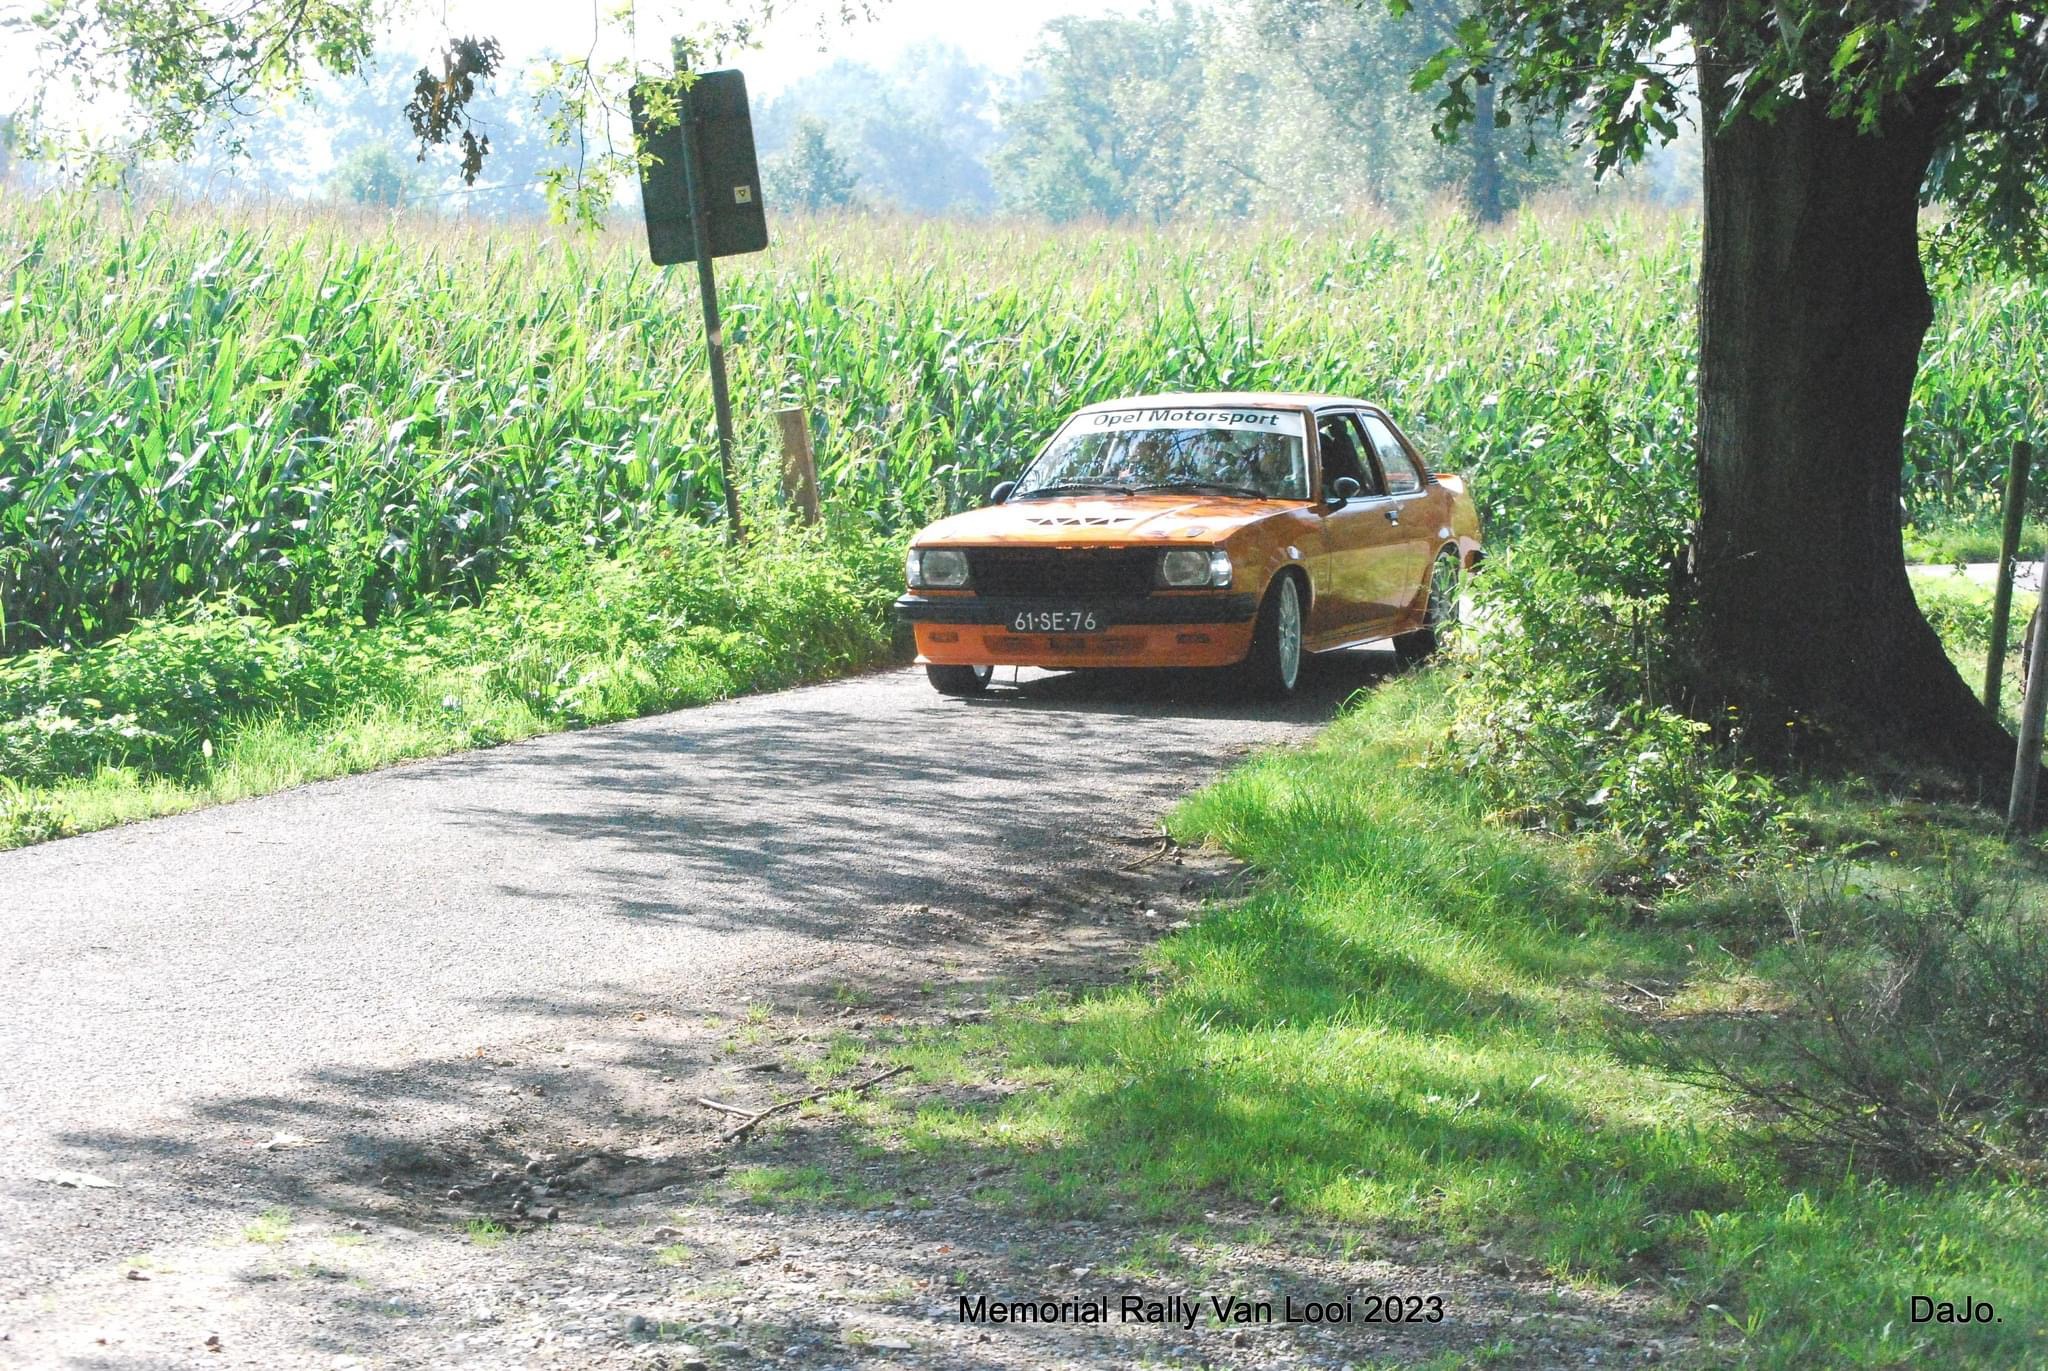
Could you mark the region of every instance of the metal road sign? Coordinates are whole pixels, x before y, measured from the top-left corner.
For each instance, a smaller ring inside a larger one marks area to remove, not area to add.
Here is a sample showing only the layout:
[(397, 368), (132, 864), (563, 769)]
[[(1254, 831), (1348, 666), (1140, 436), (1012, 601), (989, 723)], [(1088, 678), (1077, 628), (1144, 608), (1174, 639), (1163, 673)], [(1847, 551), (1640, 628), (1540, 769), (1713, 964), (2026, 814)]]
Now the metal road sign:
[(674, 92), (680, 119), (664, 128), (651, 127), (640, 86), (633, 90), (631, 103), (636, 145), (654, 159), (640, 171), (651, 258), (658, 266), (696, 262), (704, 311), (710, 375), (727, 516), (735, 539), (742, 535), (733, 459), (734, 440), (713, 260), (717, 257), (762, 250), (768, 245), (766, 221), (743, 74), (735, 69), (698, 73), (687, 87)]
[[(737, 69), (698, 73), (692, 85), (675, 95), (683, 118), (663, 130), (648, 130), (637, 87), (632, 101), (634, 129), (641, 148), (658, 160), (640, 174), (652, 262), (660, 266), (688, 263), (698, 259), (691, 213), (690, 173), (696, 170), (703, 185), (705, 226), (712, 258), (764, 250), (769, 242), (744, 77)], [(687, 134), (694, 129), (694, 146)]]

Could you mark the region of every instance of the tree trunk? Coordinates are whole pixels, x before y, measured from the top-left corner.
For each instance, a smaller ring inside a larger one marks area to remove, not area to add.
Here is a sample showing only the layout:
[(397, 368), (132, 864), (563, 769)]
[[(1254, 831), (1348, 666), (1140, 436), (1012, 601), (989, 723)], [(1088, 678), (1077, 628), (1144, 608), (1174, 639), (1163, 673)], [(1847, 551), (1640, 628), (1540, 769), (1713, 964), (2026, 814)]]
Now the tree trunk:
[(1478, 83), (1474, 95), (1474, 118), (1471, 128), (1470, 145), (1473, 162), (1468, 188), (1468, 205), (1476, 221), (1483, 224), (1496, 224), (1504, 217), (1504, 183), (1499, 132), (1495, 125), (1496, 92), (1493, 83), (1489, 80)]
[(1903, 434), (1919, 351), (1933, 312), (1917, 249), (1919, 191), (1934, 147), (1932, 108), (1888, 118), (1881, 136), (1866, 136), (1805, 100), (1772, 118), (1721, 121), (1726, 64), (1702, 53), (1708, 136), (1704, 154), (1705, 227), (1700, 288), (1698, 467), (1701, 519), (1694, 572), (1703, 672), (1729, 698), (1807, 716), (1864, 746), (1955, 772), (1990, 794), (2003, 794), (2015, 745), (1965, 684), (1917, 607), (1905, 573), (1900, 510)]

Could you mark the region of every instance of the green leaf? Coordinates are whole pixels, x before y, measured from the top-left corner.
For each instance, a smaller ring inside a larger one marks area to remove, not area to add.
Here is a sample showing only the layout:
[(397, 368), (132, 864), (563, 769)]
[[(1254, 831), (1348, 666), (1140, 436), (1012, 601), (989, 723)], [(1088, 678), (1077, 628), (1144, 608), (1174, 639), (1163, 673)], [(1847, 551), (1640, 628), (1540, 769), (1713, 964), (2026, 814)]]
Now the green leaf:
[(1410, 82), (1411, 90), (1420, 93), (1432, 88), (1443, 79), (1456, 55), (1455, 50), (1447, 48), (1431, 56), (1415, 70)]
[(1871, 25), (1858, 25), (1848, 33), (1837, 47), (1830, 64), (1831, 74), (1838, 76), (1854, 62), (1871, 35)]

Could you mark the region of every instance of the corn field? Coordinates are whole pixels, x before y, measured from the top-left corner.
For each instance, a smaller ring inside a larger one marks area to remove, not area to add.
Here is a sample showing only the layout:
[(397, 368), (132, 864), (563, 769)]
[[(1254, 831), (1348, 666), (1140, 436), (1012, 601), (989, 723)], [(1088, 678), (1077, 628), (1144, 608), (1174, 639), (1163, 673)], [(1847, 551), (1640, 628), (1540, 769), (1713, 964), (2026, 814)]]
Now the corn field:
[[(693, 274), (647, 266), (637, 237), (282, 214), (223, 221), (209, 210), (15, 197), (0, 220), (0, 651), (97, 641), (201, 596), (283, 622), (322, 612), (374, 618), (420, 603), (473, 603), (507, 564), (537, 545), (611, 547), (666, 512), (715, 521), (721, 505)], [(1122, 392), (1225, 387), (1326, 389), (1384, 400), (1446, 466), (1472, 474), (1496, 534), (1513, 533), (1519, 496), (1535, 488), (1560, 405), (1595, 395), (1614, 425), (1616, 460), (1652, 468), (1683, 501), (1690, 469), (1694, 223), (1680, 217), (1624, 209), (1587, 217), (1533, 214), (1487, 235), (1454, 220), (1335, 233), (1270, 226), (1133, 230), (849, 219), (789, 222), (772, 252), (721, 264), (734, 390), (750, 481), (768, 480), (773, 408), (808, 406), (832, 519), (853, 530), (893, 531), (958, 505), (1019, 466), (1069, 407)], [(2040, 284), (1976, 282), (1945, 304), (1931, 336), (1909, 443), (1912, 499), (1966, 502), (1995, 485), (2007, 446), (2038, 412), (2048, 297)]]

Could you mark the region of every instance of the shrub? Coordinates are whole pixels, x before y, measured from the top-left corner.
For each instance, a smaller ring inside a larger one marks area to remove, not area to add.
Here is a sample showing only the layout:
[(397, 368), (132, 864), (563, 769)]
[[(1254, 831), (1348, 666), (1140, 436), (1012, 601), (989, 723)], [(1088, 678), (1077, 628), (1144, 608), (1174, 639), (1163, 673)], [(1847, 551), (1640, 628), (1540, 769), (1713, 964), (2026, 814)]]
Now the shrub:
[[(1972, 650), (1980, 652), (1988, 648), (1993, 616), (1994, 588), (1957, 578), (1927, 576), (1915, 578), (1914, 591), (1920, 610), (1945, 644), (1953, 650)], [(2024, 627), (2037, 599), (2033, 594), (2019, 592), (2014, 595), (2009, 624), (2008, 650), (2017, 650)]]
[[(79, 774), (140, 754), (169, 740), (138, 723), (132, 715), (116, 713), (81, 718), (54, 703), (42, 703), (29, 713), (0, 722), (0, 777), (29, 782), (48, 782), (69, 774)], [(99, 701), (86, 699), (75, 703), (97, 710)]]
[(1626, 457), (1632, 441), (1616, 431), (1599, 390), (1584, 386), (1561, 394), (1542, 484), (1521, 538), (1474, 583), (1478, 640), (1458, 689), (1458, 717), (1444, 748), (1450, 760), (1477, 779), (1503, 818), (1562, 833), (1601, 831), (1620, 846), (1624, 879), (1669, 887), (1713, 868), (1742, 865), (1783, 843), (1782, 800), (1770, 779), (1736, 768), (1743, 731), (1734, 715), (1706, 724), (1680, 710), (1679, 674), (1666, 635), (1668, 570), (1690, 532), (1691, 494), (1655, 454)]
[(1867, 889), (1844, 868), (1828, 866), (1780, 884), (1787, 938), (1777, 958), (1762, 964), (1786, 999), (1779, 1012), (1740, 1015), (1708, 1027), (1681, 1024), (1667, 1028), (1663, 1042), (1679, 1075), (1744, 1100), (1765, 1137), (1793, 1155), (1833, 1163), (1843, 1157), (1907, 1176), (1985, 1166), (2038, 1175), (2048, 1156), (2048, 921), (2015, 896), (1957, 870), (1933, 893)]
[(40, 782), (90, 771), (100, 765), (132, 765), (147, 771), (178, 773), (200, 765), (206, 745), (234, 718), (313, 707), (344, 693), (359, 697), (372, 673), (383, 683), (398, 674), (398, 663), (385, 663), (374, 673), (377, 642), (315, 622), (287, 630), (230, 612), (191, 614), (181, 622), (149, 622), (101, 646), (77, 651), (42, 649), (0, 662), (0, 774)]
[(204, 606), (177, 622), (151, 621), (93, 648), (39, 650), (0, 660), (0, 777), (41, 785), (115, 766), (184, 780), (204, 774), (223, 739), (258, 721), (328, 719), (369, 703), (393, 704), (444, 723), (453, 745), (494, 741), (497, 727), (487, 707), (477, 718), (459, 717), (464, 704), (509, 703), (550, 725), (578, 725), (611, 721), (746, 691), (824, 677), (885, 659), (891, 647), (886, 611), (902, 549), (899, 541), (791, 530), (766, 521), (749, 544), (732, 548), (714, 531), (677, 518), (657, 523), (613, 555), (595, 555), (574, 542), (540, 549), (484, 606), (421, 611), (368, 624), (319, 615), (286, 627)]
[(68, 836), (76, 830), (69, 816), (47, 798), (0, 775), (0, 849), (40, 842)]

